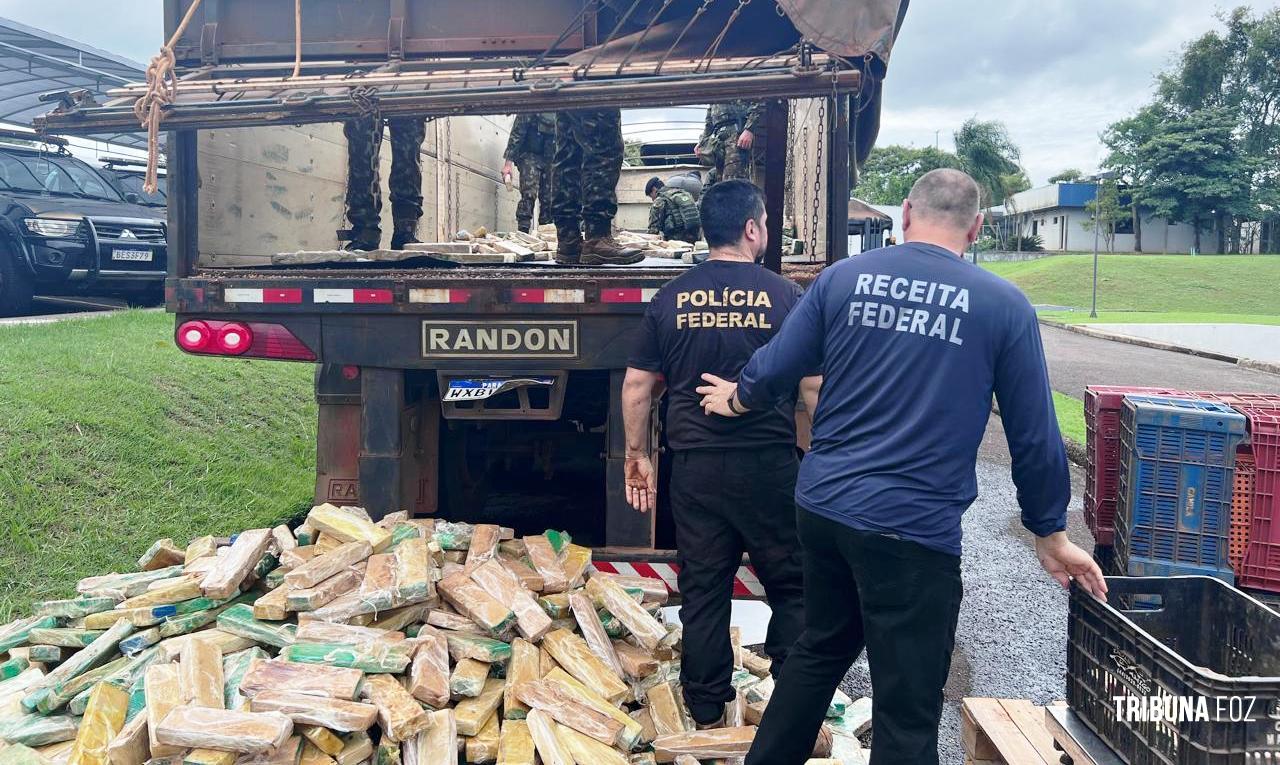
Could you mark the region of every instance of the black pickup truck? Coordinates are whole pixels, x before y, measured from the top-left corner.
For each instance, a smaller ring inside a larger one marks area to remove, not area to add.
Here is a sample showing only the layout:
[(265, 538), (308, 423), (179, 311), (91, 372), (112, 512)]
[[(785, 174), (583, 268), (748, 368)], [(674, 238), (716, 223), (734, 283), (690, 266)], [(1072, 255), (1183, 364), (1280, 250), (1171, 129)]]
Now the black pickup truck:
[(107, 178), (86, 163), (72, 156), (61, 142), (19, 144), (16, 137), (0, 134), (0, 316), (26, 312), (34, 294), (57, 295), (95, 294), (133, 296), (161, 292), (167, 265), (165, 210), (128, 201)]

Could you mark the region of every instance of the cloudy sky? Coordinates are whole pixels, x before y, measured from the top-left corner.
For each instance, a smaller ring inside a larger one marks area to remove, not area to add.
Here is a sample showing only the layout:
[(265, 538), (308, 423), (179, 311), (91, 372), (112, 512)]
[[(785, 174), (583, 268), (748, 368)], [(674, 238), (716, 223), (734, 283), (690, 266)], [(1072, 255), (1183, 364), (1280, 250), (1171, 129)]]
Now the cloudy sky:
[[(1067, 166), (1093, 171), (1102, 155), (1097, 135), (1107, 124), (1130, 113), (1150, 96), (1154, 74), (1167, 65), (1183, 43), (1214, 27), (1216, 11), (1242, 3), (1261, 10), (1272, 5), (1270, 0), (1005, 0), (913, 0), (892, 61), (886, 92), (882, 143), (950, 146), (952, 133), (971, 116), (1004, 121), (1022, 150), (1024, 165), (1037, 184)], [(160, 0), (0, 0), (0, 15), (145, 62), (161, 43)], [(696, 134), (699, 115), (694, 109), (660, 114), (631, 114), (629, 133), (651, 135), (657, 121), (673, 119), (673, 126)]]

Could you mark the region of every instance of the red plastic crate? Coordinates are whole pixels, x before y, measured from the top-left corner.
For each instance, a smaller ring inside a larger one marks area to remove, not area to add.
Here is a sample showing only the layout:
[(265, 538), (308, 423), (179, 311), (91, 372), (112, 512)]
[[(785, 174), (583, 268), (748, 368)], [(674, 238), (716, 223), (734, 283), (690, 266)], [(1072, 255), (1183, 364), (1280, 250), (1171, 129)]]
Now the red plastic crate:
[(1100, 546), (1113, 545), (1120, 456), (1120, 414), (1125, 396), (1129, 394), (1183, 396), (1188, 394), (1172, 389), (1148, 387), (1096, 385), (1086, 387), (1084, 403), (1086, 432), (1086, 487), (1084, 499), (1084, 516), (1087, 526)]
[(1252, 521), (1253, 493), (1255, 486), (1256, 464), (1249, 448), (1242, 445), (1237, 451), (1234, 476), (1231, 524), (1229, 542), (1229, 558), (1232, 568), (1238, 573), (1250, 540)]
[(1215, 392), (1197, 391), (1190, 394), (1199, 398), (1219, 402), (1240, 410), (1249, 408), (1264, 410), (1280, 410), (1280, 394), (1237, 392)]
[(1250, 542), (1238, 575), (1238, 582), (1241, 586), (1258, 588), (1272, 592), (1280, 592), (1280, 411), (1274, 409), (1242, 408), (1241, 412), (1248, 418), (1253, 455), (1256, 465)]

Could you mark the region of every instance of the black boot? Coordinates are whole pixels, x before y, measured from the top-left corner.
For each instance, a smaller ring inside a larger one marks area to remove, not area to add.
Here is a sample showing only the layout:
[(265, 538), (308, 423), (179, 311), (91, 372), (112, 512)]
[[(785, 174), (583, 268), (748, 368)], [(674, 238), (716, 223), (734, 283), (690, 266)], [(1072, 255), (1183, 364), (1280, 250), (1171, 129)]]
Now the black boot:
[(394, 224), (394, 230), (391, 245), (391, 250), (403, 250), (405, 245), (419, 243), (417, 235), (418, 220), (397, 220)]
[(337, 231), (337, 237), (340, 243), (339, 249), (343, 251), (371, 251), (380, 249), (381, 232), (376, 230), (362, 229), (352, 229)]

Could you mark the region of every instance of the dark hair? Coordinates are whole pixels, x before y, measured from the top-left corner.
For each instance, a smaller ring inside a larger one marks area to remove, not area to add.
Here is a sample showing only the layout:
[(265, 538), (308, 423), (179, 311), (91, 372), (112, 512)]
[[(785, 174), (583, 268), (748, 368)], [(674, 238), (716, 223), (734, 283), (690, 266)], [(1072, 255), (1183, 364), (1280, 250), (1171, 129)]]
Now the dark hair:
[(735, 179), (716, 183), (704, 192), (700, 204), (700, 210), (704, 237), (710, 247), (714, 248), (734, 245), (742, 239), (748, 220), (760, 221), (765, 211), (765, 199), (760, 189), (748, 181)]
[(648, 196), (652, 194), (654, 190), (663, 188), (665, 184), (659, 177), (652, 177), (647, 183), (645, 187), (645, 195)]

